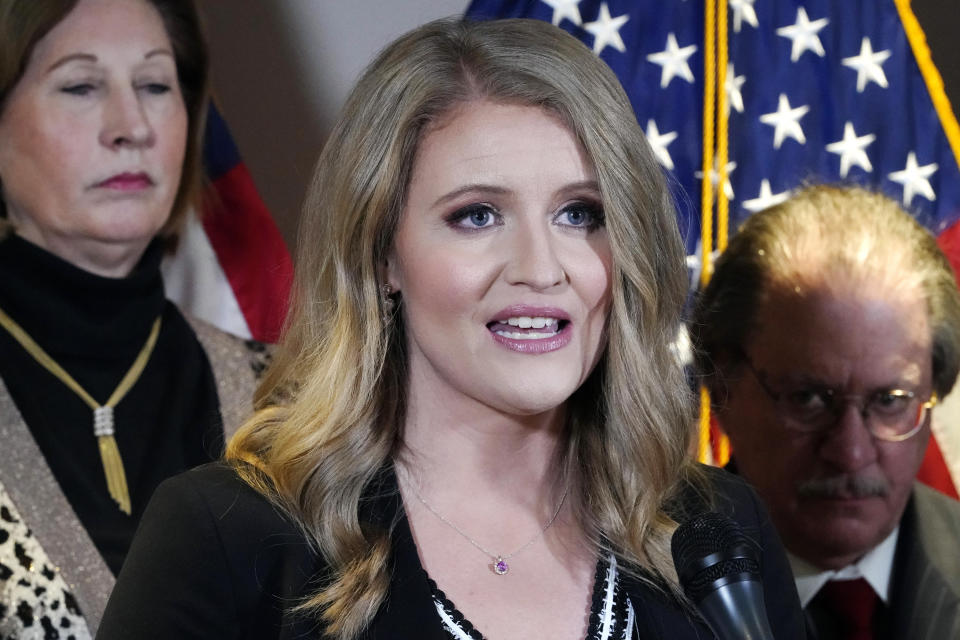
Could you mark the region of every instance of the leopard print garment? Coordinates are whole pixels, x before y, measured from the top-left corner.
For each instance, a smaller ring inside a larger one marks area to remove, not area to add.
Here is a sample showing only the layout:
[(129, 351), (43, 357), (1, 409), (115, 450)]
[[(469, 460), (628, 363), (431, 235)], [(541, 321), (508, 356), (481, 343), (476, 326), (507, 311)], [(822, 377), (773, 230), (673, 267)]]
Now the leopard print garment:
[(0, 640), (90, 640), (91, 636), (74, 597), (58, 570), (51, 562), (24, 522), (2, 484), (0, 484)]

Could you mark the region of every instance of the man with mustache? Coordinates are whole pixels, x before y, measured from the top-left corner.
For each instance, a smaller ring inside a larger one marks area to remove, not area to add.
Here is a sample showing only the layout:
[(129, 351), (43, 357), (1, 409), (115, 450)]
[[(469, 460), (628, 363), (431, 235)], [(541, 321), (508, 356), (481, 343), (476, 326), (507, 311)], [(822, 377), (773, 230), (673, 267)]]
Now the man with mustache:
[(698, 299), (691, 328), (699, 373), (710, 390), (716, 417), (732, 441), (735, 470), (756, 486), (787, 548), (812, 638), (820, 639), (960, 639), (960, 504), (915, 482), (930, 436), (931, 408), (953, 388), (960, 364), (960, 298), (952, 269), (931, 235), (888, 197), (859, 188), (820, 186), (802, 188), (787, 201), (748, 219), (718, 261), (711, 281)]

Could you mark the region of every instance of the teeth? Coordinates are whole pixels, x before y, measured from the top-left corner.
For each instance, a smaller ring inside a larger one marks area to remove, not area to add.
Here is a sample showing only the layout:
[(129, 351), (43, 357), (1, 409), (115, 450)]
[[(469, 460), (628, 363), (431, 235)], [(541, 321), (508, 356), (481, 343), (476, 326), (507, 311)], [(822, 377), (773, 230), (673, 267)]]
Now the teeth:
[(531, 328), (540, 329), (557, 323), (557, 318), (519, 316), (506, 319), (507, 324), (521, 328)]
[(524, 333), (518, 332), (496, 331), (497, 334), (511, 339), (522, 340), (531, 340), (547, 338), (557, 335), (556, 331), (547, 333), (545, 332), (526, 332)]

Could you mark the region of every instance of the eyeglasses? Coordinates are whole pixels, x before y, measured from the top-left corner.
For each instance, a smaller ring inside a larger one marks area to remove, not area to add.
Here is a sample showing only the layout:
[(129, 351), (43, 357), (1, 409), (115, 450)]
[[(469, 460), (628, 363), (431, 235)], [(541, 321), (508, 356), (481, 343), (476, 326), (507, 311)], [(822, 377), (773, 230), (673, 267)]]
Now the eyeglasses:
[(744, 355), (743, 361), (763, 390), (773, 401), (787, 428), (804, 433), (822, 433), (834, 426), (839, 420), (848, 403), (855, 402), (861, 416), (870, 433), (878, 439), (890, 442), (904, 441), (920, 431), (930, 410), (937, 402), (937, 395), (933, 393), (927, 402), (921, 402), (912, 391), (897, 389), (880, 390), (868, 396), (857, 394), (844, 394), (835, 389), (824, 386), (808, 385), (777, 392), (770, 388), (763, 374), (756, 369), (750, 359)]

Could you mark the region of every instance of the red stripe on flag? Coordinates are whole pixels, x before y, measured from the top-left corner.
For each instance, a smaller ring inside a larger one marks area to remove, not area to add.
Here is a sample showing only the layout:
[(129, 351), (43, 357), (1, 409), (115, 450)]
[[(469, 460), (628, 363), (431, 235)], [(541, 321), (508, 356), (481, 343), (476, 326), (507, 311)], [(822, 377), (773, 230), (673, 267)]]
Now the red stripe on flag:
[(266, 342), (277, 342), (286, 314), (293, 273), (292, 261), (286, 246), (268, 210), (260, 198), (247, 168), (241, 163), (228, 171), (211, 184), (214, 194), (206, 199), (202, 221), (204, 229), (232, 288), (248, 326), (254, 339)]
[[(943, 454), (935, 437), (931, 437), (927, 450), (918, 475), (919, 480), (953, 498), (960, 499), (957, 488), (951, 476)], [(938, 244), (953, 268), (959, 287), (960, 285), (960, 222), (955, 222), (937, 237)], [(956, 387), (954, 392), (960, 392)]]
[(958, 280), (958, 285), (960, 285), (960, 220), (949, 226), (948, 228), (941, 232), (937, 238), (937, 243), (948, 259), (955, 272), (955, 276)]
[(960, 499), (958, 493), (948, 469), (944, 458), (935, 437), (931, 437), (920, 469), (917, 476), (918, 480), (954, 499)]

